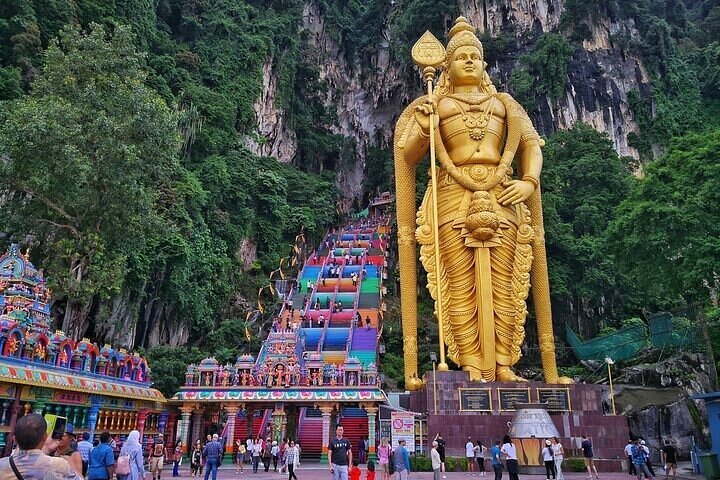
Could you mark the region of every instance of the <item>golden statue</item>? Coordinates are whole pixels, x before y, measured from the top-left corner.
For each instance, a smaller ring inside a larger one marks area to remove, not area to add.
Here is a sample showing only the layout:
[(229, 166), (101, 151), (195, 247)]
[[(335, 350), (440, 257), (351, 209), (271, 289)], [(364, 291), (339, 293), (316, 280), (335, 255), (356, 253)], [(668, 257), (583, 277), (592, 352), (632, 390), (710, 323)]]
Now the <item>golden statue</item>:
[[(428, 31), (413, 48), (413, 60), (423, 68), (429, 95), (417, 99), (406, 108), (397, 122), (394, 139), (399, 251), (406, 386), (415, 390), (423, 384), (417, 377), (416, 239), (420, 244), (420, 259), (428, 274), (428, 287), (434, 299), (440, 334), (440, 370), (447, 370), (445, 354), (469, 373), (472, 380), (496, 381), (524, 381), (511, 370), (520, 358), (527, 312), (526, 301), (532, 279), (541, 354), (546, 383), (569, 382), (558, 376), (555, 357), (540, 192), (543, 141), (537, 133), (525, 111), (509, 94), (497, 92), (485, 70), (482, 45), (465, 18), (456, 19), (446, 50)], [(415, 169), (429, 149), (431, 158), (430, 181), (420, 209), (415, 213)], [(437, 65), (443, 70), (433, 90), (432, 83)], [(518, 174), (513, 176), (512, 164), (515, 159)], [(439, 158), (440, 168), (435, 168), (435, 155)]]

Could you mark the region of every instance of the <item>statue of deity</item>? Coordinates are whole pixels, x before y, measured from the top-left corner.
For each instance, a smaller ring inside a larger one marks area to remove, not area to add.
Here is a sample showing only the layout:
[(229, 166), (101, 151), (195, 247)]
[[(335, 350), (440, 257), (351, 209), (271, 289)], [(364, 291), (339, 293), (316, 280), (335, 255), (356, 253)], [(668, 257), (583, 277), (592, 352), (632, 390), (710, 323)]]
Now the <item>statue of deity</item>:
[[(451, 30), (440, 76), (431, 96), (419, 97), (405, 109), (396, 126), (394, 144), (403, 327), (407, 388), (420, 388), (417, 370), (416, 240), (420, 245), (420, 259), (428, 274), (428, 287), (434, 300), (447, 356), (470, 375), (471, 380), (492, 381), (523, 381), (511, 368), (520, 360), (527, 311), (526, 303), (532, 276), (540, 345), (546, 382), (566, 382), (557, 375), (549, 300), (539, 187), (542, 164), (541, 139), (522, 106), (506, 93), (498, 93), (485, 69), (482, 44), (465, 18), (459, 17)], [(430, 182), (422, 204), (416, 214), (415, 197), (415, 169), (430, 149), (431, 120), (433, 124), (434, 150), (439, 162), (435, 186)]]

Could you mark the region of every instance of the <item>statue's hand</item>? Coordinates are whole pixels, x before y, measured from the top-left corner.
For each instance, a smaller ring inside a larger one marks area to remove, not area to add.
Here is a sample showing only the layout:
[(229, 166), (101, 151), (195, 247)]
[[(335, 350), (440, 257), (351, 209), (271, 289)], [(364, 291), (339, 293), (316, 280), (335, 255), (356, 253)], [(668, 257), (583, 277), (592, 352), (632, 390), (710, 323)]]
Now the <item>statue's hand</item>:
[[(423, 133), (427, 135), (429, 133), (430, 125), (430, 116), (437, 111), (437, 103), (426, 100), (423, 104), (416, 106), (414, 114), (415, 118)], [(434, 114), (434, 124), (435, 128), (438, 128), (439, 122), (439, 116)]]
[(531, 196), (535, 189), (535, 185), (531, 182), (520, 180), (510, 180), (502, 184), (505, 188), (501, 194), (497, 198), (498, 202), (504, 206), (511, 205), (515, 205), (526, 200)]

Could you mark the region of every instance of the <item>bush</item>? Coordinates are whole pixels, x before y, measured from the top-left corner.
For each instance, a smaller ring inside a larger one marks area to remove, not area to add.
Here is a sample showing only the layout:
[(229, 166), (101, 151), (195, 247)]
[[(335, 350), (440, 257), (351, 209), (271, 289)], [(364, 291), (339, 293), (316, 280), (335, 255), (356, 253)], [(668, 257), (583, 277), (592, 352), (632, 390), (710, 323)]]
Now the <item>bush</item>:
[(432, 463), (430, 458), (425, 456), (410, 456), (411, 470), (413, 472), (428, 472), (432, 471)]
[(563, 471), (580, 472), (586, 471), (584, 461), (582, 458), (566, 458), (563, 463), (562, 466)]
[(451, 472), (456, 471), (467, 471), (467, 459), (463, 457), (446, 457), (445, 466), (446, 466), (446, 470)]

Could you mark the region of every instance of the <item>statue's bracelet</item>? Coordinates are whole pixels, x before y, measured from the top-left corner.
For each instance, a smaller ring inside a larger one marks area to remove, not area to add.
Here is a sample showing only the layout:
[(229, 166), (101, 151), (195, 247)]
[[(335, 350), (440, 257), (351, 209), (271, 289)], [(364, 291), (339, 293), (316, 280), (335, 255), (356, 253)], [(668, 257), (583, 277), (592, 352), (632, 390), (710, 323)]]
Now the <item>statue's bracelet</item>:
[(535, 189), (539, 188), (540, 183), (538, 179), (532, 176), (528, 175), (524, 175), (522, 178), (523, 181), (526, 181), (531, 183), (534, 185)]

